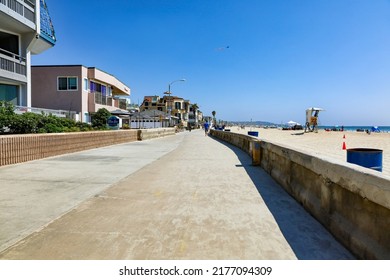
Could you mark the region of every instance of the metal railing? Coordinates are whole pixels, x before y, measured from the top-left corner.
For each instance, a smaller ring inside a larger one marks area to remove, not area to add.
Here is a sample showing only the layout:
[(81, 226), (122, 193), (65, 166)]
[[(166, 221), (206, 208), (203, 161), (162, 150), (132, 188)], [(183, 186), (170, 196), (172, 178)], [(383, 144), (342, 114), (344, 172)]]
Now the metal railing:
[(126, 100), (122, 99), (116, 99), (111, 96), (106, 96), (99, 92), (93, 92), (92, 90), (91, 94), (94, 94), (94, 98), (95, 104), (105, 105), (108, 106), (117, 107), (121, 109), (126, 110), (127, 108), (127, 104)]
[(2, 4), (6, 6), (10, 9), (27, 19), (34, 23), (35, 23), (35, 5), (32, 1), (26, 0), (0, 0), (0, 4)]
[[(26, 76), (26, 59), (21, 56), (0, 48), (0, 69), (18, 74), (25, 76)], [(5, 0), (0, 0), (0, 1), (4, 1)]]
[(120, 99), (119, 100), (119, 108), (125, 110), (127, 109), (127, 104), (126, 100)]
[(69, 118), (73, 118), (73, 116), (77, 113), (74, 111), (58, 110), (39, 108), (31, 107), (19, 106), (15, 106), (14, 108), (14, 112), (18, 114), (22, 114), (28, 112), (34, 113), (37, 114), (51, 115), (59, 117)]
[(99, 92), (92, 92), (90, 93), (94, 94), (95, 104), (97, 104), (109, 106), (113, 106), (112, 98), (108, 96), (106, 96)]

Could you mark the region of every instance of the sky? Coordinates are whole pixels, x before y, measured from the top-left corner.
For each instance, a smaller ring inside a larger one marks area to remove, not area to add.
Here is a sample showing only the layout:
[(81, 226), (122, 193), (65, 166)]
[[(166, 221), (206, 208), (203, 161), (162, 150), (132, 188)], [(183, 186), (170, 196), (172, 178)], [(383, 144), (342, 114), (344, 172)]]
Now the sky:
[(171, 86), (172, 94), (197, 103), (204, 115), (210, 116), (214, 110), (218, 119), (228, 121), (267, 121), (279, 124), (292, 120), (305, 124), (305, 110), (310, 107), (319, 107), (325, 109), (319, 116), (320, 125), (376, 125), (381, 126), (390, 125), (390, 0), (126, 0), (104, 1), (70, 0), (64, 1), (46, 0), (58, 40), (54, 47), (43, 53), (32, 57), (32, 65), (57, 65), (80, 64), (90, 67), (96, 67), (113, 75), (131, 88), (131, 103), (142, 103), (144, 96), (153, 95), (163, 96), (169, 83), (183, 78), (186, 82), (174, 82)]

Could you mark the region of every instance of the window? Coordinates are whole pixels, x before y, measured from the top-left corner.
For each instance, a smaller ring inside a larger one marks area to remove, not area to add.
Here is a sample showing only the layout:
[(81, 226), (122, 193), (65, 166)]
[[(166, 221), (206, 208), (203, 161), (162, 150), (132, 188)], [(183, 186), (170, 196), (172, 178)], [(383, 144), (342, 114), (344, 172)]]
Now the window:
[(83, 85), (85, 91), (88, 91), (88, 79), (84, 78), (83, 81), (84, 84)]
[(19, 90), (18, 86), (2, 84), (0, 84), (0, 101), (5, 101), (10, 102), (15, 105), (19, 105), (18, 94)]
[(103, 93), (104, 90), (104, 96), (106, 92), (106, 87), (98, 83), (92, 82), (91, 80), (90, 85), (90, 91), (92, 92), (96, 92)]
[(67, 91), (76, 90), (78, 89), (77, 84), (77, 77), (58, 77), (58, 90), (61, 91)]
[(67, 90), (67, 78), (58, 78), (58, 90)]

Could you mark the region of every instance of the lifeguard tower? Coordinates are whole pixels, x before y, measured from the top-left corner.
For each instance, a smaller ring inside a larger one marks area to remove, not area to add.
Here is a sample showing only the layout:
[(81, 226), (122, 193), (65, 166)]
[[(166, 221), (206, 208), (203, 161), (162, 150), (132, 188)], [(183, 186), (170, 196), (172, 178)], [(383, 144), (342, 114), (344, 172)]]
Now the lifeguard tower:
[(305, 132), (318, 132), (318, 116), (320, 111), (324, 111), (323, 109), (319, 108), (311, 107), (306, 110), (306, 117)]

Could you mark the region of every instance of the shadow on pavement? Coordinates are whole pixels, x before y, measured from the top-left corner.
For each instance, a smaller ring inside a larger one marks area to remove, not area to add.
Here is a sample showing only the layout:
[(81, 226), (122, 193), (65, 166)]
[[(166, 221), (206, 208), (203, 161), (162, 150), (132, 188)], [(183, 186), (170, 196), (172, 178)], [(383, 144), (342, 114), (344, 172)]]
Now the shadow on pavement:
[(212, 137), (211, 138), (230, 148), (237, 156), (241, 163), (240, 165), (236, 165), (237, 168), (244, 168), (256, 187), (260, 195), (264, 201), (279, 227), (286, 240), (289, 244), (298, 259), (305, 260), (340, 260), (355, 259), (355, 257), (342, 245), (313, 217), (292, 197), (260, 167), (251, 165), (251, 157), (235, 146)]

